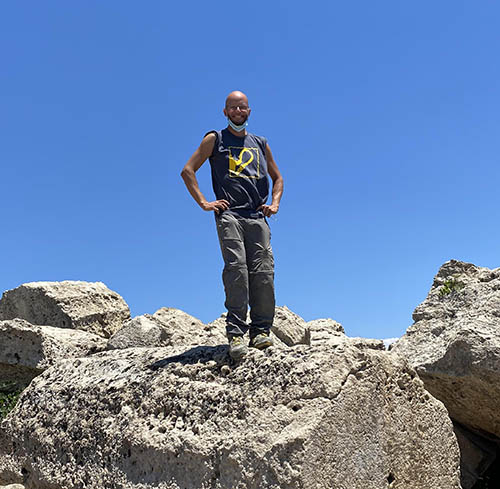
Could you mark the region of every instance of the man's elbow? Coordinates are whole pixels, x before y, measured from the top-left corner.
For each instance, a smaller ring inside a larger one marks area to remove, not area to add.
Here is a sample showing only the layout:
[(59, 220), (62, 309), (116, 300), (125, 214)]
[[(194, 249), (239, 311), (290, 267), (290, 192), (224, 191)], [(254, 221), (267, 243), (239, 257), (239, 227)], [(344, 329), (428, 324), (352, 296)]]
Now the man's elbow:
[(272, 178), (273, 186), (278, 186), (278, 185), (282, 187), (284, 183), (283, 176), (282, 178), (281, 174), (279, 174)]
[(180, 175), (183, 179), (184, 180), (185, 180), (193, 175), (194, 173), (191, 169), (184, 167), (181, 172)]

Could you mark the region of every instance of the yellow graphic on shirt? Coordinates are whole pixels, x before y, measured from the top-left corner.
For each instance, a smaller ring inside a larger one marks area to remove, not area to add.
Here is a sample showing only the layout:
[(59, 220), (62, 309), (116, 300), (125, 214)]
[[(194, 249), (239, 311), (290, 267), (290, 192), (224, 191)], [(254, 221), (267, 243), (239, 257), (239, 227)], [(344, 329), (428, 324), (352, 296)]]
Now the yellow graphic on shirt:
[[(229, 147), (229, 176), (234, 177), (259, 178), (259, 153), (257, 148), (241, 147)], [(248, 167), (247, 171), (242, 174), (243, 170)], [(252, 163), (253, 161), (253, 165), (249, 166)]]

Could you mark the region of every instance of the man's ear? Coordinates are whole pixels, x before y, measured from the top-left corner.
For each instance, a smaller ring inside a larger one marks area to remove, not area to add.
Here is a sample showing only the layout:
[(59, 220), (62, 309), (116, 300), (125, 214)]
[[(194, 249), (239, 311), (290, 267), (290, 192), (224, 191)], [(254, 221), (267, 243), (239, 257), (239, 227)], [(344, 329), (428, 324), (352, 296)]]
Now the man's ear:
[(224, 117), (228, 117), (226, 108), (223, 109), (223, 114), (226, 116)]

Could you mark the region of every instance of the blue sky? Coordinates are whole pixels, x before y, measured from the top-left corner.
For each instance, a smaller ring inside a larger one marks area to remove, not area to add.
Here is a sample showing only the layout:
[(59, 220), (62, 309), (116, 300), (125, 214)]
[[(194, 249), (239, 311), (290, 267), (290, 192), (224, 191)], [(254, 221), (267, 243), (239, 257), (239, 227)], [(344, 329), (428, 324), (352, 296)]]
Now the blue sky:
[[(237, 89), (247, 93), (252, 111), (248, 130), (267, 137), (286, 184), (280, 212), (271, 222), (275, 256), (277, 301), (308, 320), (328, 316), (342, 323), (350, 336), (399, 337), (412, 322), (411, 311), (425, 298), (439, 265), (452, 258), (491, 268), (500, 267), (499, 154), (500, 5), (492, 1), (269, 2), (49, 1), (3, 2), (0, 8), (0, 162), (1, 242), (0, 292), (30, 281), (61, 280), (101, 281), (124, 297), (134, 315), (153, 312), (162, 306), (177, 307), (209, 323), (223, 312), (222, 262), (212, 215), (201, 210), (186, 191), (179, 172), (208, 130), (224, 128), (223, 103), (228, 92)], [(197, 174), (205, 196), (212, 198), (208, 161)]]

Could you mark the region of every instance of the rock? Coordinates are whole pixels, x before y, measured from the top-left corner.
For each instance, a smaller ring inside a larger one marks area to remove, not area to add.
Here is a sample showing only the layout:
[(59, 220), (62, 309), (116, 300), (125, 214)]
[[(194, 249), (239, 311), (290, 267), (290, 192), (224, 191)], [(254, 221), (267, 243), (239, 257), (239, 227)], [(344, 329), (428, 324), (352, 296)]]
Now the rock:
[(35, 325), (48, 325), (61, 328), (70, 328), (84, 330), (101, 336), (108, 337), (121, 327), (123, 322), (130, 318), (130, 310), (121, 296), (107, 288), (102, 282), (63, 281), (61, 282), (37, 282), (27, 283), (4, 293), (0, 302), (0, 319), (7, 320), (17, 318), (21, 318)]
[(313, 320), (308, 322), (307, 325), (310, 330), (311, 336), (311, 344), (321, 344), (328, 341), (329, 338), (333, 336), (341, 336), (346, 334), (342, 325), (333, 319), (328, 318), (326, 319), (319, 319)]
[(272, 328), (272, 332), (276, 335), (279, 340), (288, 346), (292, 346), (300, 344), (310, 345), (310, 332), (306, 322), (299, 316), (291, 311), (285, 306), (281, 307), (276, 307), (275, 311), (275, 315)]
[(453, 260), (446, 263), (440, 268), (427, 298), (415, 309), (414, 316), (415, 323), (408, 329), (405, 335), (392, 345), (392, 350), (406, 357), (425, 383), (426, 389), (446, 405), (451, 418), (472, 431), (489, 433), (500, 439), (500, 332), (500, 268), (492, 270)]
[(33, 325), (22, 319), (14, 319), (12, 320), (0, 321), (0, 389), (17, 390), (23, 388), (36, 376), (49, 367), (64, 358), (72, 358), (89, 355), (96, 352), (104, 350), (106, 346), (106, 340), (96, 335), (82, 331), (43, 326)]
[(347, 343), (352, 346), (363, 349), (385, 350), (385, 346), (383, 340), (354, 337), (349, 337), (345, 335), (343, 326), (332, 319), (318, 319), (306, 323), (310, 331), (311, 341), (311, 345), (328, 345), (336, 348), (341, 347)]
[(99, 488), (156, 489), (196, 488), (201, 489), (329, 489), (434, 488), (459, 489), (459, 455), (457, 443), (444, 406), (426, 392), (421, 381), (401, 357), (384, 351), (362, 350), (346, 344), (342, 355), (327, 345), (312, 347), (302, 345), (284, 349), (252, 350), (238, 366), (230, 364), (226, 346), (200, 346), (187, 350), (176, 347), (114, 350), (75, 360), (65, 360), (37, 377), (24, 392), (16, 407), (2, 423), (0, 431), (0, 481), (18, 481), (23, 474), (27, 488), (50, 489), (85, 487)]
[(159, 347), (179, 345), (191, 346), (204, 345), (214, 345), (227, 343), (226, 337), (222, 330), (212, 325), (206, 325), (196, 318), (180, 310), (172, 308), (161, 308), (152, 315), (147, 314), (136, 317), (129, 321), (108, 340), (108, 349), (113, 349), (135, 347)]

